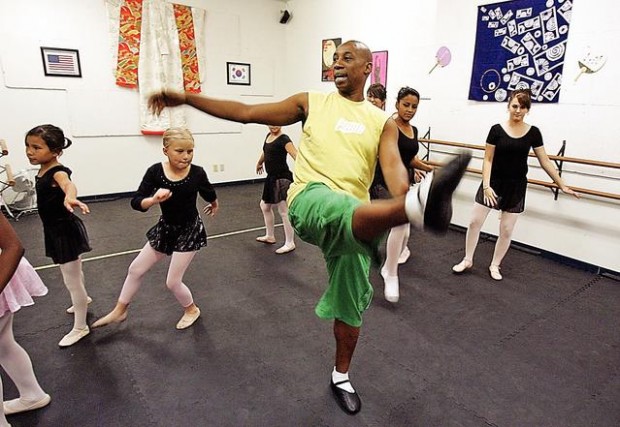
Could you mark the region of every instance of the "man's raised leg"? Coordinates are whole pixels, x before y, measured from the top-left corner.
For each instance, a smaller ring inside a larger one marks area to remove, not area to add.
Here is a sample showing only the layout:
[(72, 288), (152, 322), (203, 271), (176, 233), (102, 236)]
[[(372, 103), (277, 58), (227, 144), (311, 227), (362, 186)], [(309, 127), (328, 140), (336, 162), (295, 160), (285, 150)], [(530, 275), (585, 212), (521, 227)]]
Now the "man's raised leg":
[(361, 205), (354, 212), (352, 222), (353, 235), (362, 242), (371, 242), (393, 227), (409, 222), (418, 228), (422, 228), (440, 234), (446, 233), (452, 217), (452, 196), (466, 170), (468, 164), (471, 158), (471, 152), (463, 152), (458, 154), (449, 162), (437, 171), (430, 174), (418, 185), (408, 191), (406, 195), (387, 200), (382, 200)]

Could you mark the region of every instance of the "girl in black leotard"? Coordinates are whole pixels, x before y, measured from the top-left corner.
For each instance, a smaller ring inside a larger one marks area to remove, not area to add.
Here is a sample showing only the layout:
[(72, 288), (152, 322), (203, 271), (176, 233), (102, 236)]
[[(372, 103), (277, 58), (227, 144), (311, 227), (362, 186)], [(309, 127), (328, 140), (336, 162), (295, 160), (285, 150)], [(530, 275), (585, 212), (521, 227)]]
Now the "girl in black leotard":
[(93, 323), (93, 328), (123, 321), (127, 318), (128, 306), (141, 285), (144, 275), (157, 263), (169, 255), (171, 259), (166, 284), (184, 310), (184, 314), (176, 325), (176, 329), (185, 329), (192, 325), (201, 314), (188, 287), (183, 282), (184, 274), (198, 250), (207, 245), (206, 230), (196, 207), (198, 193), (207, 203), (203, 213), (212, 216), (218, 211), (218, 203), (215, 191), (202, 167), (192, 164), (194, 149), (193, 135), (187, 130), (179, 128), (170, 128), (163, 135), (164, 152), (168, 161), (152, 165), (146, 172), (136, 194), (130, 203), (134, 209), (145, 212), (153, 206), (159, 204), (162, 214), (157, 224), (147, 232), (148, 241), (130, 266), (116, 305), (112, 312)]
[(483, 164), (483, 178), (475, 198), (475, 202), (466, 238), (466, 251), (463, 260), (452, 267), (453, 273), (460, 274), (472, 268), (474, 254), (478, 241), (480, 231), (491, 209), (501, 210), (499, 233), (489, 271), (490, 276), (495, 280), (502, 280), (500, 265), (510, 246), (512, 233), (519, 214), (524, 211), (528, 168), (527, 161), (530, 149), (533, 150), (543, 170), (548, 174), (564, 193), (580, 198), (578, 194), (566, 185), (547, 156), (539, 129), (524, 122), (524, 118), (531, 106), (531, 95), (529, 90), (517, 90), (511, 93), (508, 103), (509, 118), (505, 123), (492, 125), (487, 139)]
[(46, 255), (59, 265), (65, 285), (69, 291), (73, 305), (68, 311), (74, 314), (74, 325), (72, 330), (59, 341), (59, 346), (66, 347), (76, 343), (90, 332), (86, 321), (87, 307), (89, 300), (84, 284), (80, 254), (91, 250), (86, 230), (81, 220), (73, 214), (74, 208), (79, 208), (84, 214), (89, 212), (88, 206), (77, 199), (77, 189), (70, 179), (72, 171), (58, 162), (63, 150), (71, 145), (72, 141), (64, 136), (63, 131), (54, 125), (46, 124), (31, 129), (25, 136), (26, 154), (31, 164), (41, 166), (36, 181), (38, 212), (43, 224)]
[(296, 159), (297, 150), (288, 136), (281, 132), (281, 126), (269, 126), (270, 133), (266, 137), (263, 146), (263, 150), (256, 166), (256, 172), (261, 175), (265, 170), (268, 174), (264, 184), (260, 206), (264, 219), (266, 231), (265, 235), (257, 237), (257, 241), (268, 244), (272, 244), (276, 242), (274, 231), (274, 215), (273, 208), (276, 207), (282, 219), (285, 236), (285, 244), (274, 252), (278, 254), (288, 253), (295, 249), (294, 236), (294, 230), (288, 218), (288, 209), (286, 200), (288, 189), (293, 180), (293, 176), (286, 162), (287, 154)]

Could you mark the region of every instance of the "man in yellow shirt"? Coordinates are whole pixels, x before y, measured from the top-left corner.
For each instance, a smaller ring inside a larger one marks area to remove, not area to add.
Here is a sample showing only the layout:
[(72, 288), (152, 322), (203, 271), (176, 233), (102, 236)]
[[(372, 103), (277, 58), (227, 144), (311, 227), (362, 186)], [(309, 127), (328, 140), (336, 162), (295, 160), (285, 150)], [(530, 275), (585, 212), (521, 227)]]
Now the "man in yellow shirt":
[[(471, 157), (469, 153), (459, 154), (436, 174), (430, 174), (415, 190), (409, 191), (408, 176), (397, 147), (398, 127), (388, 114), (364, 100), (364, 85), (372, 70), (372, 55), (367, 46), (359, 41), (348, 41), (339, 46), (334, 55), (333, 70), (337, 92), (328, 94), (298, 93), (280, 102), (251, 105), (190, 94), (163, 92), (151, 96), (149, 106), (157, 114), (165, 108), (186, 104), (214, 116), (236, 122), (283, 126), (303, 122), (303, 132), (295, 164), (294, 181), (289, 189), (288, 198), (290, 220), (300, 238), (319, 247), (325, 255), (330, 284), (314, 310), (320, 318), (333, 319), (336, 344), (335, 366), (333, 370), (330, 386), (338, 403), (348, 414), (356, 414), (361, 408), (361, 402), (348, 377), (349, 368), (359, 335), (363, 313), (372, 301), (373, 289), (369, 281), (370, 260), (379, 261), (377, 249), (381, 238), (391, 228), (408, 222), (438, 233), (445, 233), (452, 217), (451, 197), (462, 176)], [(370, 204), (369, 191), (378, 157), (387, 185), (394, 198)]]

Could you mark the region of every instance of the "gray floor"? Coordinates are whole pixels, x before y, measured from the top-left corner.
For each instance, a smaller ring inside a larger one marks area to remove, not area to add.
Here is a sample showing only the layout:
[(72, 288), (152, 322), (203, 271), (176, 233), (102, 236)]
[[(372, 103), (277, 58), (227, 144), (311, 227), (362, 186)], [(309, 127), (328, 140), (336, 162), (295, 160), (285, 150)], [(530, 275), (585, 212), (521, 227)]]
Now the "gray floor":
[[(464, 233), (452, 229), (444, 239), (414, 232), (410, 238), (411, 260), (401, 267), (401, 302), (392, 305), (383, 299), (381, 279), (375, 270), (370, 276), (377, 292), (367, 314), (350, 375), (363, 400), (363, 411), (352, 418), (341, 411), (331, 396), (328, 383), (333, 360), (332, 324), (316, 318), (312, 310), (327, 281), (322, 258), (317, 248), (298, 242), (297, 250), (287, 255), (274, 255), (274, 248), (253, 241), (262, 231), (250, 231), (263, 225), (258, 203), (262, 189), (259, 183), (218, 188), (221, 214), (205, 222), (211, 239), (192, 264), (185, 279), (204, 315), (190, 330), (177, 331), (174, 327), (182, 312), (164, 285), (166, 263), (157, 266), (149, 274), (130, 309), (130, 317), (123, 324), (96, 330), (75, 346), (60, 350), (56, 343), (71, 328), (71, 317), (63, 312), (70, 303), (57, 266), (38, 271), (51, 291), (32, 307), (23, 308), (15, 317), (16, 338), (29, 352), (41, 384), (52, 397), (52, 404), (38, 411), (8, 417), (13, 426), (620, 426), (620, 282), (517, 250), (510, 251), (503, 268), (504, 282), (493, 282), (485, 269), (494, 243), (482, 240), (477, 257), (479, 264), (469, 275), (451, 275), (450, 266), (462, 257)], [(92, 214), (85, 219), (93, 248), (86, 258), (139, 249), (145, 243), (144, 232), (157, 221), (157, 210), (144, 214), (130, 210), (128, 199), (91, 203)], [(95, 299), (89, 310), (89, 323), (113, 308), (133, 253), (84, 262), (88, 293)], [(35, 267), (50, 263), (43, 253), (40, 220), (35, 214), (13, 223), (27, 248), (27, 256)], [(15, 387), (2, 371), (6, 399), (16, 397)], [(276, 234), (282, 241), (282, 228)]]

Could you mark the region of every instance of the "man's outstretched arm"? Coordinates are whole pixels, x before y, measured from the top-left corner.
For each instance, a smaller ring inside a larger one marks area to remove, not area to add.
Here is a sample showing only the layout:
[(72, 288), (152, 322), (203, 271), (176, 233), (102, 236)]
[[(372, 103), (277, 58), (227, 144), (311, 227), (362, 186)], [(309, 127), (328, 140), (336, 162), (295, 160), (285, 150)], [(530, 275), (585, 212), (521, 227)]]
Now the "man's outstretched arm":
[(220, 118), (241, 123), (254, 123), (267, 125), (284, 126), (305, 120), (308, 110), (308, 93), (299, 93), (278, 102), (252, 105), (230, 100), (219, 99), (188, 93), (165, 91), (153, 94), (149, 98), (148, 105), (153, 113), (160, 114), (165, 107), (173, 107), (181, 105), (189, 105), (210, 115)]

